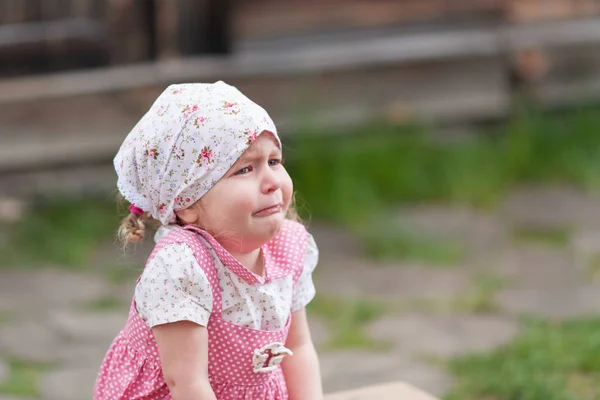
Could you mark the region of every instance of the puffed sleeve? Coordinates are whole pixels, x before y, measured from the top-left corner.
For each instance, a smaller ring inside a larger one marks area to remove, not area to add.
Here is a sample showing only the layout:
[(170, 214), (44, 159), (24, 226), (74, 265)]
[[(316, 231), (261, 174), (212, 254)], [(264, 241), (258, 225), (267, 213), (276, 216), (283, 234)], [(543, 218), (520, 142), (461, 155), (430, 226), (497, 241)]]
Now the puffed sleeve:
[(207, 325), (212, 310), (213, 300), (210, 284), (204, 272), (199, 265), (191, 248), (186, 243), (172, 243), (159, 250), (146, 266), (135, 289), (135, 299), (138, 312), (144, 321), (151, 327), (158, 325), (180, 321), (191, 321), (203, 326)]
[(294, 288), (291, 310), (292, 312), (297, 311), (305, 307), (314, 297), (316, 292), (312, 277), (313, 272), (317, 266), (319, 254), (318, 249), (313, 237), (307, 232), (307, 238), (308, 242), (306, 254), (304, 260), (304, 266)]

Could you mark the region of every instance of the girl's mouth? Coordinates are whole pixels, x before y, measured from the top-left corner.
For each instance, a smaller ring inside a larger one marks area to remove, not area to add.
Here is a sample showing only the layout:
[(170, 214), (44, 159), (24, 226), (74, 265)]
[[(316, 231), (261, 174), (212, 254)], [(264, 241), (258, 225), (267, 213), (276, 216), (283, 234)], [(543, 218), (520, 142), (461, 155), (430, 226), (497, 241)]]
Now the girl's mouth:
[(260, 210), (253, 215), (258, 216), (266, 216), (278, 213), (280, 212), (282, 208), (282, 204), (276, 204)]

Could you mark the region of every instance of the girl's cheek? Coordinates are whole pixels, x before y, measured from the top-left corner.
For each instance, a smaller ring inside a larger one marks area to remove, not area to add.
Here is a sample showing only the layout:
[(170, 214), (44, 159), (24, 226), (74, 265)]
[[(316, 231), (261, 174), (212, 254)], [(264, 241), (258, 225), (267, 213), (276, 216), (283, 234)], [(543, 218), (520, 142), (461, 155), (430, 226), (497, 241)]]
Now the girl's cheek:
[(290, 202), (292, 197), (293, 191), (293, 181), (292, 181), (290, 176), (286, 174), (286, 178), (282, 184), (282, 188), (284, 197), (284, 201), (285, 201), (288, 206)]

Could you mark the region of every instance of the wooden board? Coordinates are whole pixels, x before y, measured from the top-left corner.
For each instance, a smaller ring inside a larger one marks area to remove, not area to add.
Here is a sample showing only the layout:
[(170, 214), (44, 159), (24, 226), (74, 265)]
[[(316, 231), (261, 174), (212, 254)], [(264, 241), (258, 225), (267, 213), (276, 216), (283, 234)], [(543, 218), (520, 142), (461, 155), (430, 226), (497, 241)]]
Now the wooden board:
[[(404, 37), (386, 37), (375, 40), (328, 44), (317, 43), (301, 48), (256, 51), (227, 58), (202, 58), (76, 73), (0, 81), (0, 119), (3, 123), (0, 130), (4, 151), (0, 151), (0, 170), (39, 168), (63, 162), (83, 163), (92, 159), (98, 162), (112, 159), (124, 136), (167, 84), (174, 82), (224, 80), (234, 85), (268, 110), (284, 135), (292, 134), (298, 126), (318, 126), (325, 134), (328, 127), (361, 123), (375, 119), (401, 123), (414, 116), (441, 124), (466, 122), (485, 118), (501, 118), (509, 113), (515, 88), (507, 83), (509, 58), (519, 59), (528, 68), (533, 68), (521, 85), (544, 105), (560, 105), (587, 97), (600, 99), (600, 55), (596, 50), (600, 42), (600, 20), (589, 20), (531, 25), (515, 24), (503, 30), (495, 29), (429, 33)], [(77, 142), (82, 148), (73, 147), (70, 142)]]
[(521, 23), (534, 22), (565, 19), (581, 17), (591, 17), (600, 14), (600, 3), (596, 0), (505, 0), (505, 14), (508, 21)]
[(272, 0), (256, 0), (252, 1), (238, 2), (234, 14), (234, 23), (237, 39), (244, 39), (268, 36), (273, 37), (309, 33), (316, 31), (329, 31), (333, 29), (345, 29), (379, 27), (408, 23), (459, 19), (467, 17), (480, 18), (495, 14), (500, 15), (500, 2), (496, 0), (334, 0), (290, 0), (286, 1)]
[(318, 75), (331, 71), (340, 71), (396, 65), (408, 65), (424, 62), (442, 62), (463, 59), (500, 56), (494, 30), (478, 29), (460, 31), (448, 32), (444, 31), (404, 36), (386, 36), (362, 40), (321, 43), (291, 47), (278, 46), (255, 51), (249, 49), (229, 57), (197, 57), (154, 63), (34, 77), (25, 77), (21, 79), (0, 80), (0, 103), (6, 103), (113, 92), (183, 81), (210, 81), (214, 79), (229, 80), (239, 78), (254, 78), (307, 75), (314, 74)]

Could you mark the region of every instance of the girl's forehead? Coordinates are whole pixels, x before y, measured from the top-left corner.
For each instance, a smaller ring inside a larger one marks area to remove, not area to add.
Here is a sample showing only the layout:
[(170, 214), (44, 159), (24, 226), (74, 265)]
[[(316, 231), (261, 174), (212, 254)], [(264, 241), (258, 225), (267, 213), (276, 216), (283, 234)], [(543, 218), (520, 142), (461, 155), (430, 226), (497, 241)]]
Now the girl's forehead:
[(242, 155), (245, 158), (254, 156), (266, 151), (280, 150), (279, 143), (272, 133), (265, 131), (256, 138)]
[[(274, 145), (279, 148), (279, 143), (277, 139), (273, 133), (269, 131), (263, 131), (262, 133), (258, 135), (257, 139), (261, 139), (266, 142), (267, 140)], [(257, 141), (254, 141), (252, 144), (254, 145)]]

